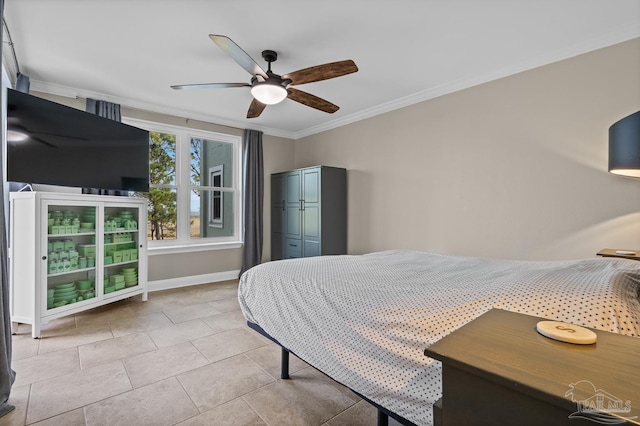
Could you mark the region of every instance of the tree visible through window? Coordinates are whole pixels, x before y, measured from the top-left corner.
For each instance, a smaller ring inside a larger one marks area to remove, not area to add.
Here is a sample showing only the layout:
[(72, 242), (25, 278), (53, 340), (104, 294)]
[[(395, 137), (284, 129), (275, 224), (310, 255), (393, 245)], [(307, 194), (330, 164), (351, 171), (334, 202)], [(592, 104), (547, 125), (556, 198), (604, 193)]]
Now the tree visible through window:
[(156, 132), (150, 132), (150, 190), (148, 196), (148, 222), (149, 226), (148, 233), (148, 239), (155, 240), (175, 239), (177, 235), (177, 203), (176, 180), (176, 135)]
[(149, 246), (179, 251), (182, 246), (240, 242), (241, 219), (240, 173), (241, 169), (240, 158), (241, 137), (132, 119), (123, 119), (127, 123), (150, 131), (150, 192), (136, 195), (148, 198), (148, 234)]

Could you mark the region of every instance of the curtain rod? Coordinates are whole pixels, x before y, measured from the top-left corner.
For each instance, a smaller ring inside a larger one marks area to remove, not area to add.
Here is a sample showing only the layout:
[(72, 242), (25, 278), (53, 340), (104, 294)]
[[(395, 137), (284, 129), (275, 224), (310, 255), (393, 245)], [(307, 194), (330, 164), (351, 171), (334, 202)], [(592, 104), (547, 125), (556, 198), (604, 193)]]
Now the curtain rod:
[(20, 73), (20, 70), (15, 50), (11, 35), (5, 19), (3, 16), (2, 20), (4, 29), (5, 29), (8, 37), (7, 45), (8, 43), (11, 48), (13, 57), (16, 67), (17, 72)]

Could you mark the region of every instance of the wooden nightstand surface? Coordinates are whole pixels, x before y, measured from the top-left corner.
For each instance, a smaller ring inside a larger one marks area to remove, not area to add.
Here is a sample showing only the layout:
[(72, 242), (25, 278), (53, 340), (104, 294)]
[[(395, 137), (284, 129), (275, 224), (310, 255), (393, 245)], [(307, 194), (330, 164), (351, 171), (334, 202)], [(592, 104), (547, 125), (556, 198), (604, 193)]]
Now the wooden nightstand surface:
[[(577, 411), (576, 401), (592, 400), (596, 393), (602, 392), (631, 404), (631, 412), (620, 413), (620, 417), (629, 418), (637, 417), (631, 423), (640, 424), (640, 338), (630, 337), (594, 330), (598, 337), (597, 343), (590, 345), (577, 345), (556, 341), (540, 335), (535, 328), (537, 322), (545, 319), (496, 309), (493, 309), (427, 348), (424, 354), (443, 362), (443, 414), (447, 413), (447, 386), (455, 396), (455, 383), (447, 384), (447, 371), (453, 370), (475, 377), (481, 382), (493, 383), (507, 392), (515, 393), (570, 413)], [(567, 419), (580, 425), (575, 419)]]
[(606, 257), (610, 257), (625, 258), (635, 260), (640, 260), (640, 250), (624, 250), (627, 251), (632, 251), (636, 254), (632, 255), (617, 254), (616, 251), (622, 249), (602, 249), (596, 254), (599, 256)]

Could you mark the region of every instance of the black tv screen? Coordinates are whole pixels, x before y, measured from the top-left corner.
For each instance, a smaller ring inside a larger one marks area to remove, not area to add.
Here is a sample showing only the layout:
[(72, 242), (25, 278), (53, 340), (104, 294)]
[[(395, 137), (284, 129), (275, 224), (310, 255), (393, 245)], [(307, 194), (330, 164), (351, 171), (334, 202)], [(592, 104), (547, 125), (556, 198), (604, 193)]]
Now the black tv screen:
[(147, 131), (8, 88), (7, 101), (7, 181), (72, 187), (145, 192), (149, 192), (149, 135)]

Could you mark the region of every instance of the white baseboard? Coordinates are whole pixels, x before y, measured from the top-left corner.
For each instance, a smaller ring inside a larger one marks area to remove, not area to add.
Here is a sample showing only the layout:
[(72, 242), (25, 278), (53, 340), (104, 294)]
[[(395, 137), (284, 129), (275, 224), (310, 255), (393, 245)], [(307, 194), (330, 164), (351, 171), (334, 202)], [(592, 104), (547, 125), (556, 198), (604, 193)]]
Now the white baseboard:
[(147, 288), (149, 292), (157, 291), (190, 286), (238, 279), (241, 270), (232, 270), (228, 271), (199, 275), (182, 277), (162, 280), (148, 281)]

